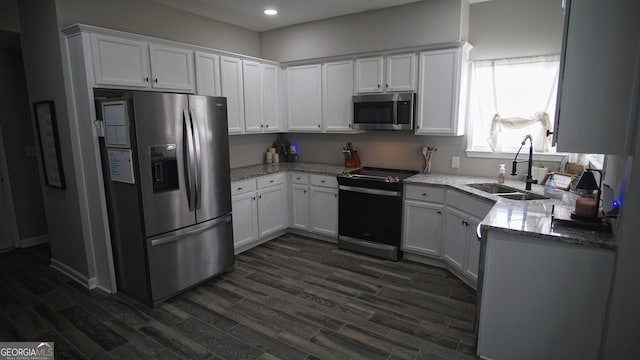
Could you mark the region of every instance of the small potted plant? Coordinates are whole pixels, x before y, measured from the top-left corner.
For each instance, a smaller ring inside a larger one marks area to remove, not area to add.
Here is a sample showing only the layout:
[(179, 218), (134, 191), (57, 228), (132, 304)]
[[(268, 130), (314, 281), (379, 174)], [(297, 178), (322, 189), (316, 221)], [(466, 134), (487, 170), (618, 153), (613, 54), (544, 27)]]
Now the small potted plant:
[(541, 183), (544, 179), (546, 175), (548, 172), (548, 168), (543, 162), (539, 162), (533, 166), (531, 171), (533, 179), (539, 180), (538, 181), (538, 183)]

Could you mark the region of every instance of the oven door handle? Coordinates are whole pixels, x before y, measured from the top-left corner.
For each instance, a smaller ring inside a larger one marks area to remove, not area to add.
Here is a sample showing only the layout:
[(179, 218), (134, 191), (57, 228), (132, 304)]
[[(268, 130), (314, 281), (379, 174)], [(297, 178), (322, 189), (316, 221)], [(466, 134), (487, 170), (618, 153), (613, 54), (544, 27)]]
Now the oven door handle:
[(367, 194), (379, 195), (386, 196), (401, 197), (401, 192), (397, 191), (384, 190), (374, 189), (365, 188), (340, 185), (338, 190), (341, 190), (353, 192), (357, 192)]

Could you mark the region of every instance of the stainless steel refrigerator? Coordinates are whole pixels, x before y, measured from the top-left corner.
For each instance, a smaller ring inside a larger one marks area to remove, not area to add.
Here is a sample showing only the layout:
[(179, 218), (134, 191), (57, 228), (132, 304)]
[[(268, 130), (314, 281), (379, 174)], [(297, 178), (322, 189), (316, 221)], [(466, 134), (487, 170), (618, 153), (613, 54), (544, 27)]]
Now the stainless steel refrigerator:
[(226, 98), (142, 91), (95, 90), (96, 114), (102, 124), (100, 137), (102, 165), (117, 283), (118, 290), (150, 306), (155, 306), (160, 302), (210, 278), (231, 270), (234, 262), (231, 216), (230, 176)]

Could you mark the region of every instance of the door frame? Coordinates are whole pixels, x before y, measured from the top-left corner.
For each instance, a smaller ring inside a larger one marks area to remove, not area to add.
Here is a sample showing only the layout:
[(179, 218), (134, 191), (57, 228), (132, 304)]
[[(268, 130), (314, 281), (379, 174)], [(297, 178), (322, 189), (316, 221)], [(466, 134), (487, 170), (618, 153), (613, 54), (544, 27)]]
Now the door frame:
[(18, 244), (18, 229), (14, 203), (11, 189), (11, 185), (5, 151), (2, 129), (1, 123), (0, 125), (0, 177), (3, 178), (1, 191), (3, 192), (5, 200), (5, 209), (7, 213), (7, 220), (11, 236), (12, 248), (8, 249), (9, 250), (16, 248)]

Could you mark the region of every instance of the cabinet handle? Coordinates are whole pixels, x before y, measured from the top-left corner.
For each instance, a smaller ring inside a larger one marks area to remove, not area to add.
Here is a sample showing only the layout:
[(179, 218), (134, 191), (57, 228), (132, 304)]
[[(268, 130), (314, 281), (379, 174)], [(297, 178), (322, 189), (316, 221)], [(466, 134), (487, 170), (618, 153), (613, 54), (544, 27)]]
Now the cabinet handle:
[(418, 125), (417, 124), (416, 129), (419, 129), (421, 127)]
[(338, 194), (334, 194), (334, 197), (337, 198), (338, 196)]
[(268, 124), (264, 127), (269, 128), (269, 125)]
[(258, 198), (261, 199), (262, 197), (263, 196), (259, 195)]
[(255, 202), (256, 198), (255, 196), (251, 198), (253, 199), (251, 200), (254, 200)]
[(442, 214), (442, 212), (440, 211), (435, 212), (438, 214)]
[(381, 88), (380, 84), (377, 84), (377, 87), (380, 88)]
[(149, 77), (145, 77), (144, 80), (145, 82), (149, 82)]
[(321, 128), (321, 126), (322, 125), (318, 124), (318, 128)]
[(322, 180), (319, 182), (324, 183), (325, 183), (325, 180)]
[(388, 84), (384, 84), (386, 85), (386, 89), (387, 88), (390, 86)]
[(420, 194), (423, 196), (427, 196), (427, 194), (425, 193)]
[(306, 192), (307, 194), (307, 190), (303, 190), (305, 194)]
[(351, 128), (352, 128), (352, 124), (349, 124), (348, 127)]
[(260, 127), (261, 128), (263, 128), (265, 126), (261, 124)]
[(296, 180), (300, 180), (301, 178), (300, 177), (296, 177)]
[(238, 187), (237, 189), (238, 191), (244, 189), (242, 187)]
[(546, 131), (546, 136), (549, 136), (554, 134), (555, 133), (549, 130)]
[(155, 78), (154, 81), (156, 83), (158, 83), (158, 78)]
[(270, 180), (270, 183), (273, 183), (274, 181), (275, 180)]

